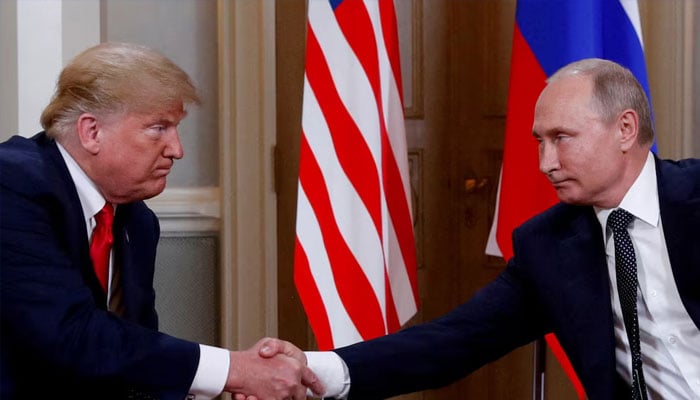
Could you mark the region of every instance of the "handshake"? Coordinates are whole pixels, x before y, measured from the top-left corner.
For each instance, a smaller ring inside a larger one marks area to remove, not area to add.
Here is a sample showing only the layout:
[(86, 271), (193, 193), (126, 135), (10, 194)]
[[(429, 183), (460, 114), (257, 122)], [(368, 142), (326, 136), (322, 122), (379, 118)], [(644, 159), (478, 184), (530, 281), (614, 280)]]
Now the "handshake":
[(304, 352), (292, 344), (283, 340), (270, 338), (264, 338), (257, 342), (254, 346), (247, 350), (230, 352), (230, 363), (229, 372), (224, 391), (232, 393), (235, 400), (301, 400), (307, 398), (307, 388), (316, 396), (321, 397), (325, 390), (323, 384), (307, 366), (307, 361)]

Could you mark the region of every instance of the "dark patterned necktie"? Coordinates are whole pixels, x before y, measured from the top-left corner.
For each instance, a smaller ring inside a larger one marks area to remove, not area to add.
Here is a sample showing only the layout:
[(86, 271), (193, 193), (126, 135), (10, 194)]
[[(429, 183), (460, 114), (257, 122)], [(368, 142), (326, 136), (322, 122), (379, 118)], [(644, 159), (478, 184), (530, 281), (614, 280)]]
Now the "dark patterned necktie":
[(642, 367), (642, 361), (640, 347), (639, 329), (637, 309), (637, 289), (638, 283), (635, 251), (627, 228), (634, 218), (630, 213), (622, 209), (616, 209), (609, 215), (607, 224), (613, 233), (615, 248), (615, 262), (617, 282), (617, 288), (625, 326), (631, 351), (633, 381), (631, 399), (636, 400), (647, 399), (646, 388)]

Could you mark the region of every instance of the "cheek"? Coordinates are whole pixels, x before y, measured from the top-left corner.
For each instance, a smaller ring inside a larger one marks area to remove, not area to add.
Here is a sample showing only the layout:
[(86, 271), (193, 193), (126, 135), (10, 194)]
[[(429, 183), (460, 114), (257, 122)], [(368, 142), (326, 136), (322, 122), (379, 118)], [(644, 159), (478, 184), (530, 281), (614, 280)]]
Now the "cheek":
[(131, 152), (127, 154), (123, 154), (118, 160), (115, 169), (119, 171), (119, 174), (124, 181), (133, 183), (136, 181), (141, 181), (145, 179), (150, 171), (150, 161), (145, 158), (143, 153)]
[(572, 167), (577, 168), (579, 173), (585, 172), (588, 170), (593, 170), (597, 168), (600, 163), (600, 159), (605, 156), (599, 152), (601, 151), (589, 143), (578, 141), (572, 141), (565, 147), (565, 151), (560, 152), (560, 158)]

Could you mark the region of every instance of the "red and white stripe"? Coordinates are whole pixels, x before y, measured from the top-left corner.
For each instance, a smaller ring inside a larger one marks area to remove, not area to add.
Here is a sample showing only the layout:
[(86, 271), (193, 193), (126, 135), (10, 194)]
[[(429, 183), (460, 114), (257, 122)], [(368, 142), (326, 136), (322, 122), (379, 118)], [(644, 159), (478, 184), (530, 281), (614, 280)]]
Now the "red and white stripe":
[(410, 192), (401, 87), (396, 19), (393, 0), (347, 0), (341, 1), (309, 0), (307, 41), (297, 215), (294, 277), (296, 285), (320, 349), (325, 350), (390, 333), (396, 330), (416, 312), (418, 304), (415, 249), (410, 201)]

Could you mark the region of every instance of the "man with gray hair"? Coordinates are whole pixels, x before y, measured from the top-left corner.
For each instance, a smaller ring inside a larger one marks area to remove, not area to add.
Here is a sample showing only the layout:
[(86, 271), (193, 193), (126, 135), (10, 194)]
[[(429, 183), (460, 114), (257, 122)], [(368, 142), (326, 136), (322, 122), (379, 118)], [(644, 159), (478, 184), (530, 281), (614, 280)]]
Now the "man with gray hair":
[[(469, 300), (441, 318), (376, 339), (327, 352), (307, 352), (310, 367), (326, 385), (328, 397), (356, 399), (382, 399), (399, 394), (443, 386), (550, 332), (556, 334), (591, 400), (644, 399), (700, 399), (700, 160), (663, 161), (650, 152), (654, 136), (648, 101), (643, 90), (630, 71), (610, 61), (589, 58), (566, 66), (550, 78), (536, 104), (532, 134), (539, 144), (539, 168), (551, 182), (561, 202), (519, 226), (513, 233), (514, 254), (503, 273)], [(274, 346), (268, 346), (260, 355), (274, 355)]]
[(304, 354), (290, 343), (267, 338), (282, 354), (273, 358), (260, 358), (261, 342), (245, 351), (231, 351), (186, 341), (158, 332), (153, 277), (159, 226), (156, 216), (142, 201), (163, 192), (167, 176), (175, 160), (184, 157), (177, 126), (186, 114), (185, 106), (200, 102), (189, 76), (165, 56), (143, 46), (119, 43), (103, 43), (81, 53), (62, 70), (53, 98), (40, 117), (45, 131), (29, 139), (15, 136), (0, 146), (0, 398), (9, 399), (44, 396), (95, 399), (152, 398), (158, 399), (213, 398), (223, 391), (267, 399), (305, 399), (306, 385), (318, 392), (323, 388), (306, 366)]

